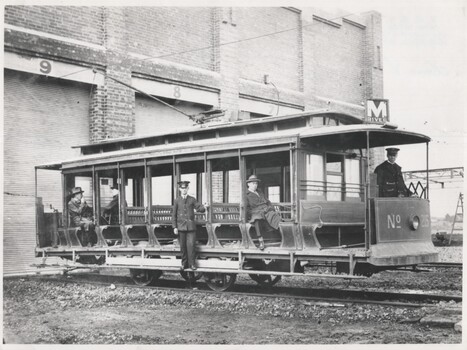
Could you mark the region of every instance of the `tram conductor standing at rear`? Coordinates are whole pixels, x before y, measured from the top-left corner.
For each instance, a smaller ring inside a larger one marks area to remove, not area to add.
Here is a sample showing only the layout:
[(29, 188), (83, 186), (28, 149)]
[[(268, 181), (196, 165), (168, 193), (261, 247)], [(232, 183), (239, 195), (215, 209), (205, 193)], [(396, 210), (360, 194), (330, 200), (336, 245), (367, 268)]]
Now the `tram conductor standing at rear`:
[(193, 197), (188, 195), (189, 181), (180, 181), (178, 184), (180, 192), (180, 196), (175, 200), (172, 218), (172, 223), (174, 234), (179, 236), (180, 247), (182, 256), (182, 269), (192, 268), (191, 269), (196, 271), (195, 258), (196, 227), (195, 216), (195, 210), (198, 212), (205, 212), (206, 208)]
[(399, 148), (387, 148), (387, 160), (376, 167), (375, 171), (374, 171), (377, 176), (377, 182), (379, 190), (379, 197), (402, 197), (413, 196), (413, 194), (406, 186), (402, 174), (401, 167), (395, 162), (398, 154)]

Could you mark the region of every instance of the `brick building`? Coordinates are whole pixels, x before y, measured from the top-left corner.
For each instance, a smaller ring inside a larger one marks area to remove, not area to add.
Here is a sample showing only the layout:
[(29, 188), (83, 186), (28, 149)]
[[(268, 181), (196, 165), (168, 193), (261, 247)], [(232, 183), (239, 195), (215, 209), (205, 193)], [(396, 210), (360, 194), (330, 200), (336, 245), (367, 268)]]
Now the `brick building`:
[[(380, 14), (374, 12), (342, 17), (339, 13), (327, 14), (308, 8), (213, 8), (138, 7), (10, 6), (6, 6), (4, 22), (4, 242), (4, 275), (33, 271), (35, 239), (34, 165), (61, 160), (78, 155), (71, 146), (97, 142), (109, 138), (145, 135), (189, 126), (194, 123), (184, 115), (117, 82), (114, 78), (159, 98), (188, 114), (219, 109), (225, 111), (223, 118), (230, 121), (326, 108), (363, 118), (363, 103), (367, 98), (383, 98), (382, 39)], [(39, 192), (59, 196), (60, 178), (54, 174)]]

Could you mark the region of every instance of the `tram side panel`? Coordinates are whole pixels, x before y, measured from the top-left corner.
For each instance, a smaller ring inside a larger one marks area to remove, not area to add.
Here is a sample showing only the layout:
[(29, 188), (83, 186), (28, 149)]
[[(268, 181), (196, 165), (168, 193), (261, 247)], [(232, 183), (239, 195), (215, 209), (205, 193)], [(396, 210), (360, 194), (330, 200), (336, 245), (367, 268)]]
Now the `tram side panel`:
[(370, 248), (371, 255), (369, 261), (372, 264), (378, 266), (404, 266), (437, 261), (438, 255), (431, 239), (431, 226), (429, 201), (424, 199), (416, 198), (374, 198), (370, 200), (372, 219), (372, 236)]

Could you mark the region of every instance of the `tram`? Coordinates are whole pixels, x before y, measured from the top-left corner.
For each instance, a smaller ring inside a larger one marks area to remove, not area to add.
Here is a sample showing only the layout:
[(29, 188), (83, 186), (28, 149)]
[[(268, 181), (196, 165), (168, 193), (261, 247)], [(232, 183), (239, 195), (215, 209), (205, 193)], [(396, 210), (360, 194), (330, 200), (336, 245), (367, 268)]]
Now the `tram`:
[[(177, 181), (190, 181), (190, 195), (209, 205), (206, 213), (196, 213), (197, 237), (197, 276), (203, 276), (210, 288), (220, 291), (231, 288), (238, 274), (247, 274), (260, 284), (274, 284), (283, 276), (364, 278), (380, 271), (437, 261), (437, 253), (431, 240), (429, 201), (425, 192), (417, 198), (379, 198), (376, 179), (370, 168), (374, 148), (397, 145), (426, 144), (427, 154), (430, 138), (419, 133), (398, 129), (392, 125), (367, 124), (352, 116), (340, 113), (317, 111), (290, 115), (216, 124), (210, 123), (171, 133), (139, 137), (129, 137), (76, 146), (82, 155), (74, 159), (36, 166), (37, 238), (36, 256), (46, 265), (49, 258), (60, 257), (66, 266), (127, 268), (136, 284), (154, 283), (166, 271), (179, 271), (181, 264), (180, 248), (172, 227), (172, 205), (177, 193)], [(262, 232), (266, 249), (260, 250), (255, 232), (257, 227), (246, 218), (246, 181), (252, 173), (261, 179), (260, 186), (282, 218), (279, 229)], [(95, 238), (91, 247), (83, 243), (83, 228), (73, 226), (67, 207), (70, 190), (78, 185), (84, 190), (84, 199), (92, 209), (92, 219), (95, 225)], [(110, 187), (118, 187), (118, 213), (112, 218), (103, 214), (103, 209), (112, 198)], [(58, 175), (52, 190), (50, 170)], [(324, 267), (325, 273), (310, 267)]]

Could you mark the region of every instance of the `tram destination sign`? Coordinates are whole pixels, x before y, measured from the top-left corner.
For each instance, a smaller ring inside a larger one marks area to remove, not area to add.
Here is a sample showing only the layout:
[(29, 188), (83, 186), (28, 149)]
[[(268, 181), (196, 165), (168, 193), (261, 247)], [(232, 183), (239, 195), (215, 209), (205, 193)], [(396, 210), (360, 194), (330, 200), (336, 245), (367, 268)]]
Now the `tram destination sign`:
[(369, 99), (366, 103), (365, 118), (365, 122), (370, 123), (385, 124), (383, 123), (389, 122), (389, 101), (386, 99)]

